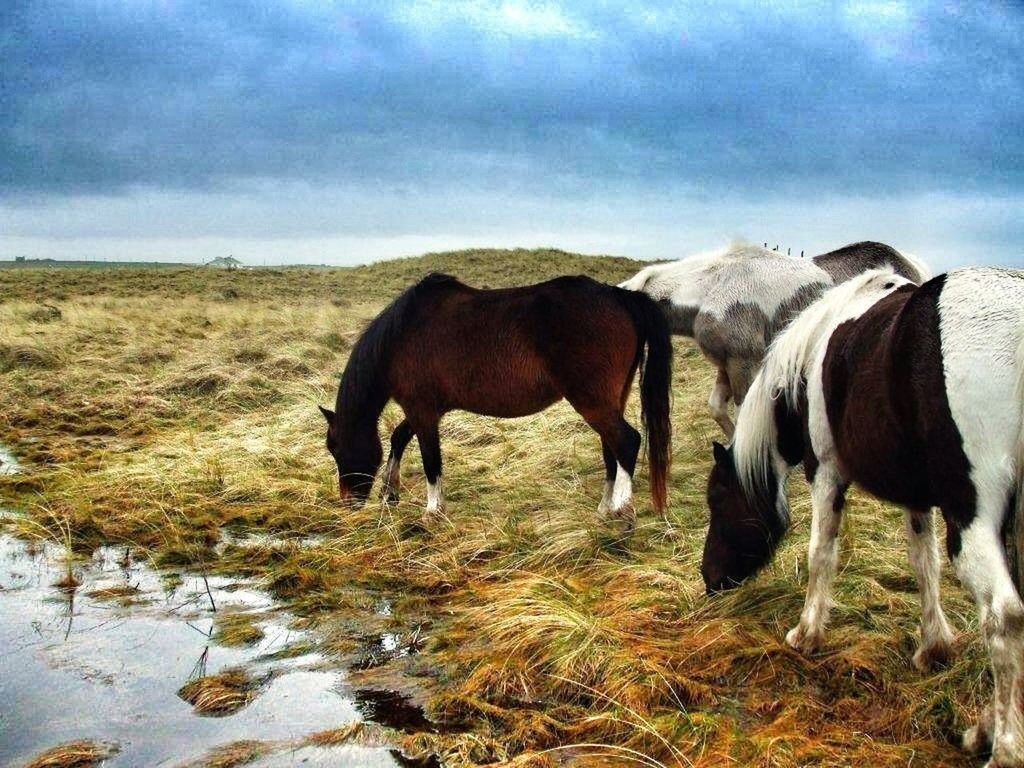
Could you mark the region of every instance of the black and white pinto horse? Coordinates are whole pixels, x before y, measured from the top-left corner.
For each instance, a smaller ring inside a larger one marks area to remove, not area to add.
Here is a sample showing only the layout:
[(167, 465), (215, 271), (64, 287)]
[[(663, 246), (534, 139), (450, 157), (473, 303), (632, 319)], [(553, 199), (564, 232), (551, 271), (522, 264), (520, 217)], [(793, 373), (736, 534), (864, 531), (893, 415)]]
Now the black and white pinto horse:
[(728, 411), (730, 399), (740, 406), (772, 340), (792, 318), (832, 286), (871, 269), (887, 268), (917, 284), (931, 276), (925, 263), (878, 242), (859, 242), (807, 260), (752, 245), (739, 243), (722, 250), (645, 268), (619, 287), (645, 292), (659, 302), (669, 319), (674, 333), (694, 338), (701, 351), (719, 370), (709, 401), (712, 416), (731, 440), (734, 427)]
[(915, 288), (892, 273), (868, 272), (832, 289), (799, 316), (775, 341), (739, 412), (732, 447), (717, 445), (707, 493), (712, 516), (701, 569), (709, 592), (734, 586), (768, 562), (789, 524), (785, 485), (789, 470), (802, 460), (812, 489), (812, 520), (808, 562), (808, 590), (799, 623), (785, 638), (791, 646), (808, 653), (822, 641), (830, 604), (830, 585), (837, 566), (837, 538), (846, 487), (853, 481), (873, 495), (905, 506), (909, 556), (918, 581), (922, 609), (921, 644), (912, 661), (922, 670), (950, 655), (953, 636), (939, 603), (938, 553), (930, 508), (937, 505), (945, 518), (947, 551), (959, 578), (975, 600), (994, 678), (994, 696), (978, 724), (964, 732), (964, 747), (978, 753), (991, 744), (991, 766), (1024, 766), (1024, 606), (1009, 571), (1003, 536), (1004, 527), (1024, 514), (1024, 270), (973, 268), (950, 272)]

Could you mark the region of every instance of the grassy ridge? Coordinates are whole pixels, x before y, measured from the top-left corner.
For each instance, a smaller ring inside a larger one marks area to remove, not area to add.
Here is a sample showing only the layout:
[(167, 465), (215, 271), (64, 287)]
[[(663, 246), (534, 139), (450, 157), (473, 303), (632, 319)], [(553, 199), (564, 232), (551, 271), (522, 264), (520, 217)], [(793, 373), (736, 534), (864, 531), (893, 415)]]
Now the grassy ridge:
[[(54, 533), (67, 532), (79, 546), (120, 541), (146, 547), (157, 561), (256, 575), (328, 639), (344, 615), (352, 578), (398, 593), (395, 622), (426, 627), (427, 649), (406, 661), (423, 675), (434, 714), (471, 724), (473, 733), (412, 739), (445, 752), (453, 764), (500, 762), (558, 763), (564, 745), (605, 744), (565, 751), (570, 755), (605, 753), (613, 764), (634, 758), (671, 765), (972, 765), (949, 741), (974, 718), (990, 690), (972, 607), (945, 571), (944, 606), (962, 637), (954, 666), (926, 677), (909, 665), (917, 636), (918, 601), (905, 553), (900, 512), (855, 495), (847, 519), (832, 627), (823, 652), (808, 660), (790, 652), (780, 640), (801, 609), (808, 516), (802, 481), (793, 480), (795, 528), (770, 570), (725, 599), (705, 599), (698, 569), (706, 517), (703, 496), (711, 439), (719, 435), (705, 408), (713, 373), (689, 342), (676, 343), (673, 416), (675, 461), (669, 495), (673, 530), (650, 512), (644, 467), (637, 484), (640, 520), (633, 540), (615, 543), (595, 522), (604, 473), (597, 438), (564, 403), (530, 418), (503, 421), (456, 413), (441, 424), (449, 520), (430, 534), (415, 529), (425, 492), (416, 449), (407, 452), (402, 504), (342, 513), (337, 509), (335, 469), (323, 446), (323, 424), (315, 405), (332, 403), (339, 373), (359, 329), (398, 291), (431, 270), (448, 271), (476, 285), (513, 285), (573, 272), (618, 282), (640, 266), (627, 259), (520, 250), (459, 252), (351, 268), (224, 271), (204, 269), (0, 270), (0, 438), (32, 466), (26, 475), (0, 478), (0, 493)], [(327, 538), (313, 547), (212, 549), (223, 527)], [(401, 414), (389, 405), (381, 431), (394, 427)], [(627, 417), (638, 421), (635, 401)]]

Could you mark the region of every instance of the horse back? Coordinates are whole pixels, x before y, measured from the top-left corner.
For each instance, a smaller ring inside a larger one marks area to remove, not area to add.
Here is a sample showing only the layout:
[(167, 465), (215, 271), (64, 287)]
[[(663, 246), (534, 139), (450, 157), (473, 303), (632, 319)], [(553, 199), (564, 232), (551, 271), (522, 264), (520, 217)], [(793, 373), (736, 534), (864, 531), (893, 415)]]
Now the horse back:
[(908, 376), (907, 367), (918, 363), (918, 351), (906, 349), (907, 323), (915, 326), (930, 325), (925, 301), (914, 300), (914, 286), (906, 286), (883, 298), (862, 315), (839, 325), (830, 337), (823, 360), (821, 380), (828, 423), (840, 462), (849, 479), (861, 485), (875, 495), (914, 508), (930, 507), (927, 473), (920, 472), (918, 420), (913, 403), (913, 376)]
[[(425, 403), (438, 412), (457, 409), (498, 416), (520, 416), (536, 412), (567, 395), (575, 383), (565, 379), (569, 374), (600, 380), (612, 369), (623, 368), (619, 358), (636, 356), (635, 334), (628, 312), (615, 298), (616, 288), (582, 276), (568, 276), (529, 286), (500, 289), (475, 289), (453, 280), (439, 280), (419, 297), (402, 340), (392, 358), (389, 372), (392, 394), (399, 403)], [(631, 338), (623, 344), (624, 334)]]

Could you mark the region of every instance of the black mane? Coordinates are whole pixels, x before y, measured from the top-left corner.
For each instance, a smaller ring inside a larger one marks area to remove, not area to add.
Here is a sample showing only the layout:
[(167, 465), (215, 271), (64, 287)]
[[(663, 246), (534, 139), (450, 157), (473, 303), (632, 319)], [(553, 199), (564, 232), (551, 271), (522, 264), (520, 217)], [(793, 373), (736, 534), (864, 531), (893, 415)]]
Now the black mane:
[(388, 398), (385, 376), (394, 345), (414, 318), (418, 308), (425, 296), (439, 289), (464, 286), (456, 277), (441, 273), (430, 273), (402, 293), (375, 318), (371, 321), (356, 342), (342, 375), (336, 402), (337, 418), (341, 424), (354, 426), (366, 419), (376, 420)]

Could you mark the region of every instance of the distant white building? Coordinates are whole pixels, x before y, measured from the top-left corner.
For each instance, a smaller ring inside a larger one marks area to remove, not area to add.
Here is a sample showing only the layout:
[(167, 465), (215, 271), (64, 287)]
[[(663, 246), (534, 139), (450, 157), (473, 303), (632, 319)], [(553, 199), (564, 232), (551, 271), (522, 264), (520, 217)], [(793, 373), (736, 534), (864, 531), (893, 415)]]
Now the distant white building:
[(218, 257), (206, 263), (205, 266), (210, 267), (224, 269), (234, 269), (241, 268), (244, 266), (241, 261), (231, 256), (227, 257)]

